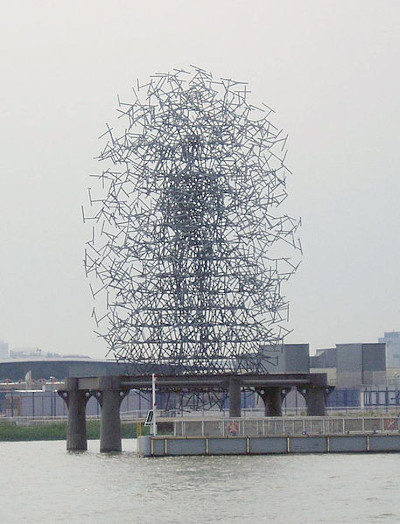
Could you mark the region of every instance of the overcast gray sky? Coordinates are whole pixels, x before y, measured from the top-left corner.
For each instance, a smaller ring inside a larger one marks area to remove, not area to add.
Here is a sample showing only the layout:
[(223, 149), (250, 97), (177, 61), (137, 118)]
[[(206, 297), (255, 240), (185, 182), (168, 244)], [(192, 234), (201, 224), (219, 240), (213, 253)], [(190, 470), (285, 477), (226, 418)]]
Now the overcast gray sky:
[(305, 255), (300, 269), (284, 289), (291, 305), (289, 342), (309, 342), (313, 351), (336, 343), (377, 341), (384, 331), (400, 330), (399, 228), (400, 222), (399, 72), (400, 56), (400, 1), (308, 0), (279, 2), (269, 0), (135, 1), (86, 0), (82, 1), (18, 0), (3, 2), (0, 24), (1, 64), (0, 289), (0, 337), (13, 347), (40, 347), (47, 351), (85, 354), (102, 359), (107, 351), (104, 342), (93, 334), (92, 301), (82, 264), (84, 245), (91, 233), (82, 223), (80, 205), (86, 204), (90, 173), (101, 170), (94, 158), (103, 144), (97, 138), (116, 117), (117, 96), (130, 100), (130, 88), (137, 79), (146, 80), (152, 73), (195, 64), (219, 76), (250, 82), (252, 104), (264, 102), (275, 109), (274, 123), (289, 133), (287, 164), (294, 174), (288, 183), (290, 215), (303, 218), (301, 237)]

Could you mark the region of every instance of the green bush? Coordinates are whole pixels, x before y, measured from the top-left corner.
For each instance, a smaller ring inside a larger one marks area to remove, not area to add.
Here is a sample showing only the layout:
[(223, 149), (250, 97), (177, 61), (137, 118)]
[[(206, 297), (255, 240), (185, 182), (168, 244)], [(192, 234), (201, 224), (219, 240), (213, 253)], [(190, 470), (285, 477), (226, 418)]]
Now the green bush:
[(45, 440), (61, 440), (66, 439), (67, 427), (66, 422), (57, 422), (44, 424), (24, 426), (15, 424), (16, 423), (0, 422), (0, 441), (22, 441)]
[[(48, 440), (65, 440), (67, 435), (67, 421), (27, 425), (19, 425), (13, 422), (0, 422), (0, 441), (25, 441)], [(100, 438), (100, 421), (96, 420), (87, 420), (87, 440), (95, 440)], [(121, 430), (122, 438), (137, 438), (137, 423), (121, 423)], [(162, 422), (158, 424), (158, 430), (160, 434), (171, 434), (174, 426), (170, 423), (164, 423)], [(149, 434), (149, 428), (141, 426), (140, 434), (145, 435)]]
[[(67, 421), (61, 422), (53, 422), (31, 425), (18, 425), (12, 422), (0, 422), (0, 441), (25, 441), (48, 440), (65, 440), (67, 435)], [(100, 421), (96, 420), (87, 420), (87, 436), (88, 440), (100, 439)], [(122, 423), (121, 429), (122, 438), (136, 438), (137, 434), (137, 427), (136, 423)], [(141, 434), (149, 434), (148, 428), (142, 428)]]

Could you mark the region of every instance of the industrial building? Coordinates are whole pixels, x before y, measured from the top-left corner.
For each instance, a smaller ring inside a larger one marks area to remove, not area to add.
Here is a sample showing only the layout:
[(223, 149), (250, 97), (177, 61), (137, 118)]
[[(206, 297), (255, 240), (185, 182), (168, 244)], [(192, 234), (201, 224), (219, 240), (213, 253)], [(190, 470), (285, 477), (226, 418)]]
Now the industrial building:
[(312, 371), (327, 373), (329, 384), (336, 387), (328, 399), (327, 408), (366, 409), (400, 409), (400, 348), (400, 332), (387, 333), (376, 343), (360, 343), (338, 344), (333, 348), (317, 350), (316, 355), (309, 358)]
[[(328, 409), (364, 409), (379, 407), (400, 407), (400, 332), (389, 332), (374, 343), (359, 343), (337, 344), (334, 348), (318, 349), (314, 356), (309, 356), (309, 344), (284, 344), (278, 348), (267, 347), (263, 348), (265, 355), (269, 356), (271, 364), (268, 370), (269, 374), (294, 373), (326, 373), (329, 385), (335, 387), (327, 399)], [(72, 376), (79, 377), (90, 376), (123, 375), (126, 367), (112, 360), (97, 360), (86, 357), (55, 357), (49, 358), (36, 352), (23, 358), (11, 358), (7, 343), (1, 342), (0, 349), (4, 358), (0, 362), (0, 382), (24, 380), (28, 372), (32, 383), (26, 383), (18, 390), (6, 391), (0, 386), (0, 413), (9, 416), (46, 416), (63, 415), (67, 412), (64, 403), (54, 392), (51, 386), (37, 386), (41, 382), (59, 380)], [(283, 392), (283, 408), (286, 413), (301, 413), (307, 406), (301, 392), (293, 389)], [(146, 412), (149, 400), (146, 395), (132, 390), (123, 402), (121, 412)], [(166, 399), (161, 394), (158, 403), (160, 409), (171, 409), (175, 413), (197, 408), (193, 400), (182, 406), (179, 399)], [(245, 412), (262, 408), (262, 401), (257, 394), (251, 391), (242, 391), (242, 405)], [(95, 399), (90, 399), (87, 410), (89, 415), (96, 415), (100, 409)], [(228, 399), (222, 402), (224, 408), (228, 408)]]
[(389, 383), (399, 384), (400, 372), (400, 332), (385, 332), (383, 337), (379, 338), (379, 342), (386, 344), (386, 357), (387, 375), (387, 379)]
[(348, 344), (337, 344), (335, 348), (331, 348), (323, 350), (317, 350), (316, 356), (310, 357), (310, 365), (313, 370), (327, 373), (330, 383), (338, 388), (349, 388), (365, 386), (386, 384), (386, 348), (385, 343), (352, 343)]
[[(11, 389), (7, 391), (0, 391), (0, 415), (7, 417), (54, 417), (67, 416), (68, 412), (67, 406), (63, 399), (56, 392), (57, 384), (53, 387), (43, 388), (43, 390), (31, 389)], [(123, 400), (121, 406), (121, 415), (129, 415), (136, 418), (145, 417), (147, 412), (150, 408), (151, 402), (150, 394), (142, 393), (132, 390)], [(88, 402), (86, 408), (86, 412), (88, 416), (98, 416), (100, 413), (100, 407), (96, 398), (91, 397)], [(160, 405), (162, 410), (162, 398), (160, 398)]]
[(8, 343), (2, 340), (0, 340), (0, 360), (7, 359), (9, 358), (9, 350)]

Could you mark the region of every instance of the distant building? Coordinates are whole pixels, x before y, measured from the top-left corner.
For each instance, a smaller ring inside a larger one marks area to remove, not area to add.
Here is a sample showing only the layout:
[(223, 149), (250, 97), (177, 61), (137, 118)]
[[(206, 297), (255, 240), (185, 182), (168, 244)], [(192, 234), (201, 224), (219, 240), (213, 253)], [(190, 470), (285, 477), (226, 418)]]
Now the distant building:
[(4, 341), (0, 340), (0, 360), (8, 359), (9, 357), (9, 350), (8, 343)]
[(354, 344), (337, 344), (337, 367), (336, 384), (337, 388), (346, 387), (386, 384), (386, 347), (385, 343), (356, 343)]
[(386, 343), (351, 343), (349, 344), (337, 344), (335, 348), (323, 349), (318, 350), (315, 356), (311, 357), (311, 370), (314, 372), (325, 372), (328, 376), (328, 383), (334, 385), (338, 388), (358, 388), (363, 386), (378, 385), (386, 384)]
[[(38, 417), (65, 416), (69, 413), (66, 403), (54, 390), (16, 390), (4, 391), (0, 393), (0, 416), (14, 417), (21, 416), (34, 416)], [(151, 393), (130, 390), (128, 395), (122, 400), (121, 407), (121, 414), (129, 412), (131, 415), (144, 418), (151, 405)], [(98, 401), (93, 396), (89, 399), (86, 409), (86, 415), (99, 415), (100, 409)], [(157, 402), (159, 409), (163, 409), (163, 402), (166, 403), (167, 395), (158, 395)]]
[(0, 361), (0, 382), (9, 379), (14, 381), (23, 380), (28, 372), (30, 372), (33, 380), (47, 379), (54, 377), (59, 380), (63, 380), (67, 377), (118, 375), (126, 374), (126, 368), (122, 364), (118, 364), (115, 360), (105, 360), (85, 358), (47, 358), (35, 357), (26, 358), (13, 358)]
[(310, 357), (311, 372), (323, 372), (327, 374), (329, 384), (335, 386), (334, 391), (328, 396), (327, 407), (333, 409), (348, 408), (360, 409), (369, 407), (373, 408), (377, 403), (374, 396), (377, 391), (384, 390), (384, 397), (397, 398), (394, 394), (388, 395), (388, 371), (386, 363), (386, 345), (383, 341), (378, 343), (361, 343), (337, 344), (335, 348), (318, 349), (315, 356)]
[(310, 356), (310, 370), (315, 373), (326, 373), (327, 375), (328, 384), (334, 386), (336, 385), (337, 367), (337, 348), (320, 349), (317, 349), (315, 356)]
[(26, 358), (41, 358), (44, 356), (41, 349), (36, 347), (25, 347), (21, 348), (14, 348), (10, 350), (10, 357), (15, 359)]
[(310, 372), (309, 344), (282, 344), (280, 347), (276, 348), (268, 346), (264, 346), (262, 350), (264, 355), (268, 356), (272, 362), (268, 367), (268, 372), (272, 374), (289, 373), (304, 373), (306, 374)]
[(310, 366), (313, 368), (337, 368), (337, 348), (319, 349), (316, 350), (316, 355), (310, 357)]
[(386, 343), (386, 358), (387, 368), (400, 368), (400, 332), (385, 332), (383, 337), (379, 338), (379, 343)]

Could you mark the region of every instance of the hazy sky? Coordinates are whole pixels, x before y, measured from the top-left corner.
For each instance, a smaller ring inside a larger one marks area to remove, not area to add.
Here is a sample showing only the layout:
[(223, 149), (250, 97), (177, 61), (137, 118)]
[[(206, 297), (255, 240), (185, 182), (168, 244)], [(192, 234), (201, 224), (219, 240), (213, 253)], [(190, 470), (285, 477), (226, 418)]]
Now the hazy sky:
[(289, 133), (287, 164), (294, 174), (288, 183), (290, 215), (303, 218), (301, 237), (305, 255), (300, 269), (284, 289), (291, 305), (289, 342), (309, 342), (313, 351), (336, 343), (377, 341), (384, 331), (400, 330), (400, 227), (400, 122), (399, 101), (400, 1), (303, 0), (281, 2), (267, 0), (137, 1), (86, 0), (82, 1), (16, 0), (2, 3), (0, 23), (1, 62), (0, 293), (0, 337), (13, 347), (39, 347), (47, 351), (85, 354), (102, 359), (107, 351), (104, 342), (93, 334), (92, 299), (82, 265), (84, 245), (91, 233), (82, 222), (80, 206), (87, 203), (87, 187), (93, 183), (88, 174), (101, 170), (94, 158), (102, 147), (98, 137), (116, 117), (117, 95), (129, 100), (131, 86), (137, 79), (146, 80), (152, 73), (195, 64), (219, 76), (250, 82), (252, 104), (266, 103), (275, 109), (274, 123)]

